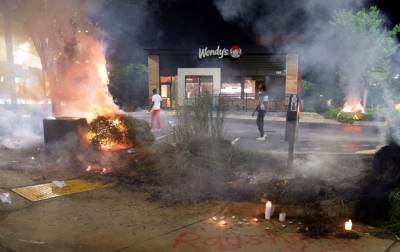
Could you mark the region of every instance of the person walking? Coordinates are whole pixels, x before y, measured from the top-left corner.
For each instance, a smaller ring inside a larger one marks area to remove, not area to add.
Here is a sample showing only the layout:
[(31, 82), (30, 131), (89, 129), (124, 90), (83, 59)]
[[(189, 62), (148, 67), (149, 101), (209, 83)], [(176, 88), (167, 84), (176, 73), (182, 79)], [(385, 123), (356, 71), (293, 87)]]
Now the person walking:
[(261, 141), (266, 139), (267, 135), (264, 131), (264, 118), (266, 114), (268, 103), (268, 95), (266, 94), (265, 87), (264, 85), (259, 85), (258, 88), (258, 102), (256, 107), (252, 114), (253, 117), (256, 111), (257, 113), (257, 121), (256, 119), (258, 129), (261, 136), (255, 139)]
[(157, 128), (159, 132), (161, 128), (160, 115), (161, 103), (162, 99), (160, 95), (157, 93), (157, 89), (153, 89), (152, 91), (153, 93), (152, 97), (151, 114), (150, 128), (153, 129), (154, 119), (158, 120), (157, 121)]

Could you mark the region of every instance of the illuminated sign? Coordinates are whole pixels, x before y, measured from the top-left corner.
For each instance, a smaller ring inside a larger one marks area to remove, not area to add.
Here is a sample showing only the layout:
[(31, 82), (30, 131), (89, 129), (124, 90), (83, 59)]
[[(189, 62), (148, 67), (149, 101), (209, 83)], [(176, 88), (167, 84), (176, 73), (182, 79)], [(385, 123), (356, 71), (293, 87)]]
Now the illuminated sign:
[(229, 55), (233, 58), (238, 58), (240, 57), (242, 53), (242, 49), (237, 45), (232, 46), (230, 49), (224, 48), (220, 48), (220, 45), (218, 45), (216, 49), (209, 49), (208, 47), (200, 48), (199, 47), (198, 57), (199, 59), (203, 59), (209, 57), (213, 57), (215, 56), (221, 59), (226, 56), (230, 56)]

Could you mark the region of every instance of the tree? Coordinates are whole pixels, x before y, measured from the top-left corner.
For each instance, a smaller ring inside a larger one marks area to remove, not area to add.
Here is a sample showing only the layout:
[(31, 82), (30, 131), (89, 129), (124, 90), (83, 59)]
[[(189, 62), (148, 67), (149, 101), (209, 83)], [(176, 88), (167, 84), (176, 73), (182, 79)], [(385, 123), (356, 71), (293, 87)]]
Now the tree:
[(347, 95), (357, 96), (355, 98), (361, 98), (361, 93), (363, 90), (362, 101), (365, 108), (367, 104), (368, 88), (371, 85), (378, 85), (383, 86), (387, 85), (390, 71), (390, 66), (391, 56), (395, 53), (399, 46), (396, 42), (395, 37), (400, 30), (400, 24), (396, 25), (392, 30), (388, 30), (383, 27), (383, 21), (378, 9), (372, 6), (369, 10), (363, 9), (355, 13), (347, 10), (343, 10), (336, 13), (333, 18), (332, 25), (334, 29), (335, 38), (337, 41), (335, 50), (339, 55), (339, 64), (341, 85), (346, 87)]
[(127, 108), (131, 110), (141, 106), (145, 106), (147, 99), (148, 95), (147, 80), (147, 69), (146, 65), (142, 64), (120, 64), (114, 63), (111, 68), (110, 75), (110, 84), (109, 89), (114, 98), (116, 104), (123, 108)]
[[(49, 83), (53, 112), (54, 116), (80, 116), (88, 118), (96, 114), (102, 114), (106, 111), (114, 111), (118, 110), (108, 93), (106, 63), (102, 46), (97, 35), (97, 27), (90, 20), (88, 10), (96, 9), (101, 1), (77, 0), (1, 0), (7, 5), (10, 16), (22, 25), (33, 44), (40, 58), (43, 73)], [(101, 113), (94, 110), (102, 110)]]

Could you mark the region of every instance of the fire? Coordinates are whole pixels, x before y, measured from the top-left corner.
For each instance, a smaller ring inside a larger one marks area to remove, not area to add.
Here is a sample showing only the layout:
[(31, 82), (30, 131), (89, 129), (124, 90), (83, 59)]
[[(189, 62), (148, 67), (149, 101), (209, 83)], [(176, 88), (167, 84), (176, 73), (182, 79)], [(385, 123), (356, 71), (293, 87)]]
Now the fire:
[(88, 165), (86, 169), (86, 172), (91, 173), (97, 174), (104, 175), (109, 173), (109, 169), (107, 169), (107, 168), (94, 165)]
[(342, 110), (340, 111), (347, 113), (352, 113), (353, 115), (353, 119), (356, 120), (362, 120), (363, 115), (365, 114), (365, 110), (363, 106), (361, 104), (360, 99), (354, 98), (348, 98), (345, 103)]
[(117, 115), (112, 116), (104, 117), (99, 117), (90, 123), (88, 132), (86, 135), (87, 141), (102, 151), (114, 151), (131, 148), (132, 147), (128, 142), (128, 128), (125, 122), (121, 117)]
[(56, 111), (54, 116), (59, 117), (85, 117), (89, 122), (98, 116), (105, 115), (112, 115), (119, 112), (118, 106), (114, 102), (112, 97), (108, 89), (109, 82), (106, 64), (105, 52), (99, 40), (92, 35), (83, 33), (77, 36), (78, 44), (77, 55), (72, 63), (66, 71), (62, 84), (54, 90), (55, 101), (61, 105)]

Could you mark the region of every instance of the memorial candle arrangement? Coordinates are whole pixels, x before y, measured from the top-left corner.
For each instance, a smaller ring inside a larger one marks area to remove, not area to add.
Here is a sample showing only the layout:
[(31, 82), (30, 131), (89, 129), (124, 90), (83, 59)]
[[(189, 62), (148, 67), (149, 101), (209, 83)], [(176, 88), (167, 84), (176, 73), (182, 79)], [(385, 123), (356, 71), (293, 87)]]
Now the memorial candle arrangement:
[(352, 221), (351, 220), (347, 220), (349, 221), (345, 222), (345, 230), (347, 231), (351, 231), (352, 229)]
[(282, 212), (279, 214), (279, 221), (281, 222), (285, 222), (286, 220), (286, 213)]
[(272, 203), (269, 201), (266, 202), (265, 211), (265, 218), (266, 220), (270, 220), (272, 215)]

